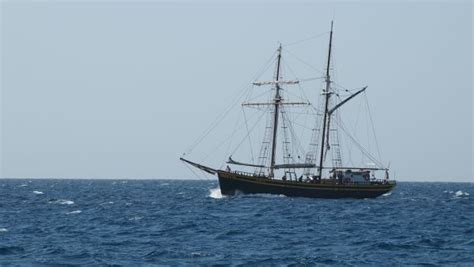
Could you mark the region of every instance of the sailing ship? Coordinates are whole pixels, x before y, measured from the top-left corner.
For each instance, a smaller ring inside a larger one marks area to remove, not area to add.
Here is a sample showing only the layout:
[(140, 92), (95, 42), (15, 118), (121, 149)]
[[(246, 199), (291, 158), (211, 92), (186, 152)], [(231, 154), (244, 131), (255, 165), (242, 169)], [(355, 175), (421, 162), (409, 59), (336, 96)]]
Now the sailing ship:
[[(285, 106), (297, 106), (310, 104), (302, 102), (290, 102), (282, 97), (282, 87), (287, 85), (298, 84), (299, 80), (281, 80), (282, 47), (280, 43), (276, 55), (276, 63), (274, 79), (270, 81), (254, 82), (253, 86), (263, 86), (268, 85), (272, 87), (273, 98), (268, 103), (244, 103), (243, 106), (266, 106), (270, 112), (270, 125), (266, 127), (266, 134), (260, 152), (259, 163), (245, 163), (234, 160), (231, 155), (226, 162), (228, 164), (226, 168), (217, 169), (206, 166), (181, 157), (180, 160), (209, 174), (217, 175), (222, 195), (233, 195), (237, 193), (252, 194), (275, 194), (293, 197), (328, 198), (374, 198), (389, 192), (396, 186), (396, 181), (389, 179), (389, 168), (382, 166), (343, 166), (339, 150), (336, 144), (329, 143), (333, 118), (342, 106), (366, 90), (367, 86), (357, 90), (340, 101), (333, 100), (335, 92), (332, 88), (331, 71), (331, 59), (333, 36), (333, 22), (331, 22), (331, 29), (329, 33), (329, 46), (324, 81), (325, 87), (321, 93), (322, 101), (320, 109), (319, 127), (315, 128), (311, 139), (310, 148), (303, 160), (292, 158), (292, 156), (285, 147), (288, 143), (285, 138), (282, 151), (284, 162), (277, 165), (277, 143), (279, 127), (288, 129), (288, 125), (279, 126), (280, 120), (287, 118), (284, 113)], [(326, 155), (330, 149), (336, 150), (338, 156), (332, 162), (332, 166), (325, 163)], [(254, 172), (233, 170), (228, 165), (250, 168), (254, 168)], [(377, 179), (374, 173), (385, 172), (385, 178)], [(279, 177), (276, 172), (283, 172), (283, 176)], [(301, 176), (297, 173), (302, 171)]]

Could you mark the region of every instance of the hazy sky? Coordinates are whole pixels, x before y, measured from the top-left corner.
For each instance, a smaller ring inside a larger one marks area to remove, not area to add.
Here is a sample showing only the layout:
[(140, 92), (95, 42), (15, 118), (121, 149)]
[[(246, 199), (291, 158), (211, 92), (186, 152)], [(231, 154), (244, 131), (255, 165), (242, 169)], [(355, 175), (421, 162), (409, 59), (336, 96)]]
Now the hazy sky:
[[(1, 1), (1, 177), (174, 178), (196, 178), (177, 159), (224, 108), (236, 91), (256, 73), (274, 51), (278, 42), (287, 43), (305, 38), (328, 30), (331, 19), (335, 18), (335, 56), (339, 81), (350, 87), (365, 85), (375, 89), (368, 92), (381, 150), (400, 180), (473, 181), (473, 102), (472, 61), (473, 30), (471, 2), (396, 2), (379, 4), (375, 2), (324, 3), (284, 2), (275, 4), (261, 3), (172, 3), (148, 1), (140, 2), (81, 2), (65, 3), (49, 2)], [(304, 48), (299, 55), (319, 54), (323, 58), (323, 50)]]

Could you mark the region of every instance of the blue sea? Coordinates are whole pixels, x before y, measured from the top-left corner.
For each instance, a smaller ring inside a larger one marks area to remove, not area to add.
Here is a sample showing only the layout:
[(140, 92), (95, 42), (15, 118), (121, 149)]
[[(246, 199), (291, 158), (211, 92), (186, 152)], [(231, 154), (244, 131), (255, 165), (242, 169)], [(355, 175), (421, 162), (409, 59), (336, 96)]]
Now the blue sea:
[(26, 180), (4, 179), (0, 181), (0, 265), (11, 266), (89, 266), (94, 265), (137, 266), (199, 266), (203, 265), (296, 266), (304, 265), (371, 266), (426, 265), (474, 266), (474, 183), (416, 183), (400, 182), (394, 191), (376, 199), (355, 200), (351, 199), (333, 200), (298, 198), (268, 195), (240, 195), (222, 198), (216, 181), (128, 180)]

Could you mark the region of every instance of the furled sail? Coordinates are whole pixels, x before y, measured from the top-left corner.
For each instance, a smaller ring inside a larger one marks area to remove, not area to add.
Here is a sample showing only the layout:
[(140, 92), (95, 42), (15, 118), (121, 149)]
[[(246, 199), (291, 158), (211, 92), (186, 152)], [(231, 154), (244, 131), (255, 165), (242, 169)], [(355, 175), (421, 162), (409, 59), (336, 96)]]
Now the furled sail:
[(316, 166), (316, 164), (308, 163), (296, 163), (292, 164), (278, 164), (273, 167), (276, 169), (289, 169), (306, 168), (315, 168)]
[(227, 162), (229, 164), (245, 166), (256, 167), (260, 168), (264, 168), (266, 166), (260, 165), (247, 163), (243, 163), (235, 161), (230, 157), (229, 158)]

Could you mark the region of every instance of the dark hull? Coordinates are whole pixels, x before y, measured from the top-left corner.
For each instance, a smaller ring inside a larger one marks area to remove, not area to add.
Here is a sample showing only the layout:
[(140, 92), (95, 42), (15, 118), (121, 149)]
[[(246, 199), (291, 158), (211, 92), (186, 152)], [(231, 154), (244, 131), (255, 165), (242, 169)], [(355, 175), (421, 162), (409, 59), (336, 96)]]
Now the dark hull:
[(262, 177), (258, 177), (241, 173), (218, 171), (218, 175), (221, 192), (224, 195), (233, 195), (238, 192), (246, 194), (258, 194), (258, 193), (283, 195), (291, 197), (327, 198), (331, 199), (338, 198), (375, 198), (392, 190), (397, 184), (391, 183), (384, 184), (380, 183), (362, 184), (346, 184), (324, 183), (312, 183), (285, 181), (269, 179)]

